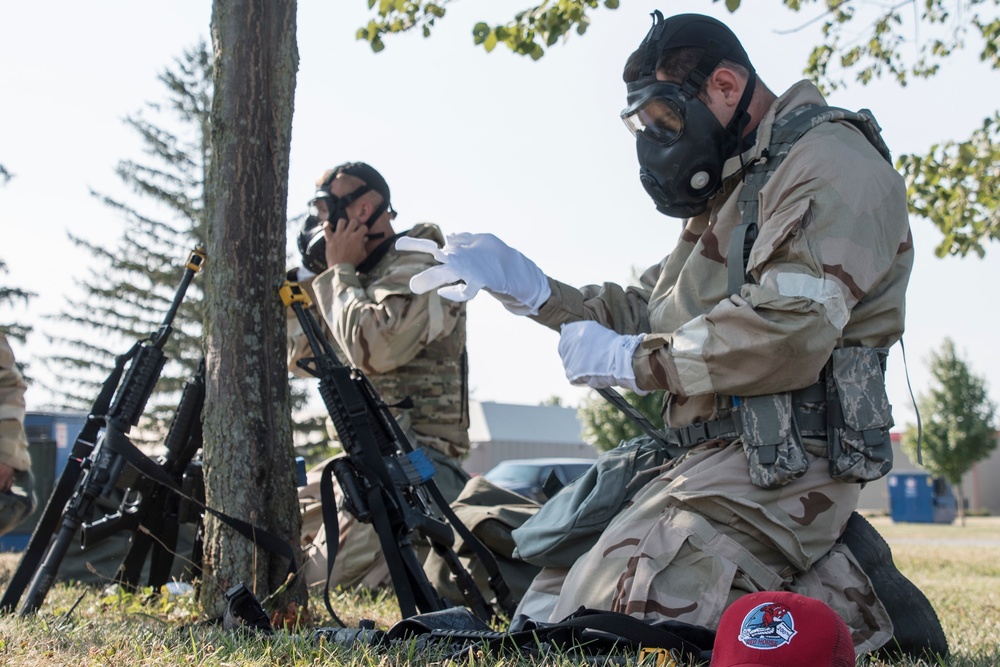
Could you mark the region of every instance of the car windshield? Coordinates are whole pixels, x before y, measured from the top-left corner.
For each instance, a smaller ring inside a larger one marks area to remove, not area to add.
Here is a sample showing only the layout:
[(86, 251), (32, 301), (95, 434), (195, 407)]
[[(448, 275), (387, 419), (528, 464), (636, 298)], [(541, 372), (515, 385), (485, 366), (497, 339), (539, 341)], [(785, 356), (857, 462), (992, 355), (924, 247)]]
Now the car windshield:
[(538, 465), (533, 465), (506, 463), (500, 463), (495, 467), (484, 475), (488, 480), (495, 482), (499, 480), (513, 482), (517, 482), (527, 484), (533, 483), (537, 478), (538, 474)]

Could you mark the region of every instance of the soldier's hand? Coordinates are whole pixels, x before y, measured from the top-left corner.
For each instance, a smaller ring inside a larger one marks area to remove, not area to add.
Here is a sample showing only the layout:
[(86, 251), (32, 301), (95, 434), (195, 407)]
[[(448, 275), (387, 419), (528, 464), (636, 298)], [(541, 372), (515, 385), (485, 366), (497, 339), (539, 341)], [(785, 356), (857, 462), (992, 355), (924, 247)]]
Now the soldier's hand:
[(538, 314), (540, 308), (552, 293), (548, 279), (534, 262), (492, 234), (448, 234), (444, 247), (439, 248), (432, 240), (402, 237), (396, 241), (396, 250), (424, 252), (430, 254), (441, 263), (411, 277), (409, 285), (414, 294), (422, 294), (435, 289), (442, 298), (460, 302), (470, 300), (483, 288), (499, 300), (510, 311), (518, 315)]
[(641, 395), (649, 393), (637, 387), (635, 374), (632, 364), (633, 355), (642, 339), (642, 335), (622, 335), (595, 321), (585, 320), (567, 323), (562, 326), (558, 348), (567, 378), (574, 385), (599, 389), (617, 386), (629, 389)]
[(367, 256), (366, 245), (368, 228), (357, 219), (341, 219), (335, 223), (328, 221), (324, 224), (324, 232), (326, 240), (326, 252), (327, 266), (331, 267), (337, 264), (347, 263), (356, 266), (362, 262)]

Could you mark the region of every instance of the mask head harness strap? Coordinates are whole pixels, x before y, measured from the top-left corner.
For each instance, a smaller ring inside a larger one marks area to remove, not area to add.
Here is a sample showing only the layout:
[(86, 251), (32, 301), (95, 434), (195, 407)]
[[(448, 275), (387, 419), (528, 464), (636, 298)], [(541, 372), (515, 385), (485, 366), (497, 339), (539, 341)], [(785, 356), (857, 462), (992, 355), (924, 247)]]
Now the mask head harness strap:
[(643, 86), (656, 81), (655, 75), (657, 62), (666, 49), (685, 47), (704, 47), (704, 51), (695, 67), (681, 84), (682, 90), (691, 97), (697, 97), (710, 75), (722, 61), (727, 59), (748, 69), (748, 79), (733, 117), (724, 129), (739, 140), (750, 119), (748, 108), (756, 83), (756, 73), (745, 51), (737, 38), (724, 24), (706, 16), (694, 14), (684, 14), (673, 16), (667, 22), (659, 10), (652, 12), (653, 24), (640, 46), (645, 45), (645, 51), (637, 85)]
[(658, 10), (654, 10), (651, 15), (653, 19), (653, 24), (640, 45), (646, 47), (644, 53), (643, 62), (640, 71), (640, 78), (644, 78), (653, 74), (661, 51), (658, 47), (662, 38), (665, 27), (664, 19), (662, 13)]

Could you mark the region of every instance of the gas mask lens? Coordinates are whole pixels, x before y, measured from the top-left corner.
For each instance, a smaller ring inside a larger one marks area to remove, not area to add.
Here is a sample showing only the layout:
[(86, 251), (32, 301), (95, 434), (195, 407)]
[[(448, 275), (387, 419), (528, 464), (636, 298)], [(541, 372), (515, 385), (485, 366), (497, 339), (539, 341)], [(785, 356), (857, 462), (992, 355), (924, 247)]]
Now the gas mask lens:
[(330, 199), (329, 195), (317, 193), (317, 196), (312, 199), (308, 202), (308, 214), (319, 220), (319, 222), (324, 222), (329, 219)]
[(622, 112), (621, 116), (626, 126), (633, 135), (637, 135), (641, 132), (648, 138), (665, 145), (674, 142), (682, 134), (684, 127), (684, 119), (676, 103), (665, 97), (653, 97), (644, 101), (633, 110), (631, 107)]

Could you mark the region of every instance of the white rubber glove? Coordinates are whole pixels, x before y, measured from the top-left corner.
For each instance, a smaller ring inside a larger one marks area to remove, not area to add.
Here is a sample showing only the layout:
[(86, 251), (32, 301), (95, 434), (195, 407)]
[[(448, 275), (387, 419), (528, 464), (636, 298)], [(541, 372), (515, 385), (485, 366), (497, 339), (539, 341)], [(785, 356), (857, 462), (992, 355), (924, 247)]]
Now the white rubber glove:
[(629, 389), (642, 396), (650, 393), (637, 387), (632, 363), (633, 355), (644, 336), (619, 334), (592, 320), (583, 320), (562, 325), (558, 348), (567, 377), (572, 385), (587, 386), (597, 389), (617, 386)]
[(409, 286), (414, 293), (421, 294), (436, 289), (440, 296), (453, 301), (466, 301), (472, 299), (480, 289), (485, 289), (498, 299), (510, 311), (519, 315), (535, 315), (552, 293), (547, 277), (532, 261), (491, 234), (460, 233), (447, 235), (445, 247), (440, 248), (431, 240), (403, 236), (396, 241), (396, 249), (402, 251), (416, 251), (430, 254), (441, 263), (412, 277)]

